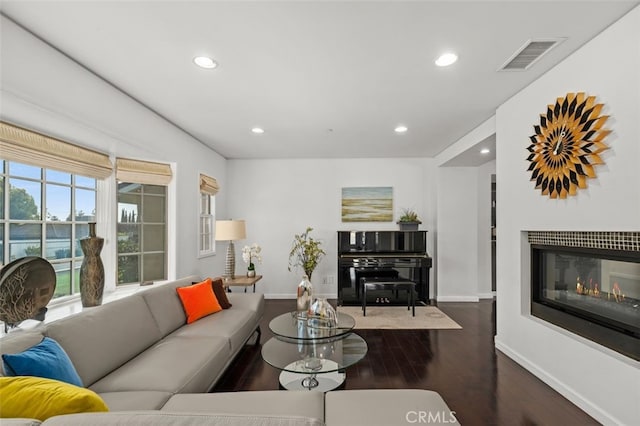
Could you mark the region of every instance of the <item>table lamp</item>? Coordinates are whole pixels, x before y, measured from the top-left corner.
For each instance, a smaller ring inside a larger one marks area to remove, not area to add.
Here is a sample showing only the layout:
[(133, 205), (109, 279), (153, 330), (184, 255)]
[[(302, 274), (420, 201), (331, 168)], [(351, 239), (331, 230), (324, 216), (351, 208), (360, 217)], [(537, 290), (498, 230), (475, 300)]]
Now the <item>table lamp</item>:
[(216, 220), (216, 235), (215, 237), (216, 241), (230, 241), (227, 250), (225, 268), (223, 276), (226, 278), (235, 279), (235, 249), (233, 241), (247, 238), (246, 237), (246, 229), (244, 220)]

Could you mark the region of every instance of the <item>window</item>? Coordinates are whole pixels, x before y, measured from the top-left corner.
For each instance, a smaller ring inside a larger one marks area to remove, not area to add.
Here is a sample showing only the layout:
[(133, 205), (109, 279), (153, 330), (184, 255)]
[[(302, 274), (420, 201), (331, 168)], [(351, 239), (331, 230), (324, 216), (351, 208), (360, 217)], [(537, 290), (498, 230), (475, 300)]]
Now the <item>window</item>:
[(0, 263), (4, 264), (25, 256), (42, 256), (51, 263), (56, 271), (57, 283), (54, 297), (66, 296), (79, 292), (79, 271), (83, 256), (79, 241), (90, 233), (88, 223), (95, 221), (96, 211), (96, 179), (94, 178), (0, 159)]
[(201, 193), (200, 202), (199, 238), (199, 255), (204, 256), (215, 253), (214, 230), (214, 213), (215, 209), (214, 205), (215, 201), (215, 197), (206, 193)]
[(167, 279), (167, 186), (172, 178), (171, 165), (132, 159), (116, 158), (116, 178), (118, 182), (117, 200), (118, 204), (117, 245), (117, 285)]
[(205, 256), (215, 253), (214, 224), (215, 224), (215, 195), (219, 189), (216, 179), (200, 173), (200, 182), (199, 186), (200, 190), (199, 223), (199, 244), (198, 248), (199, 256)]
[(117, 245), (117, 285), (136, 283), (147, 281), (162, 280), (167, 278), (167, 258), (166, 254), (167, 226), (167, 186), (139, 183), (119, 182), (117, 198), (118, 204)]

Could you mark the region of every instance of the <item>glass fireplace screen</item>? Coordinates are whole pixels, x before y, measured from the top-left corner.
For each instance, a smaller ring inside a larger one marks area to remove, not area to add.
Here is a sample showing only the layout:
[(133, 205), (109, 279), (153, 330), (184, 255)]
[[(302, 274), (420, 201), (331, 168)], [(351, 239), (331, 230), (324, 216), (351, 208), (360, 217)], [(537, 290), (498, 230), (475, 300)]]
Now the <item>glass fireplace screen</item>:
[(534, 257), (533, 296), (534, 300), (580, 316), (612, 328), (617, 328), (635, 334), (640, 334), (640, 254), (586, 249), (547, 247), (534, 247), (538, 252)]

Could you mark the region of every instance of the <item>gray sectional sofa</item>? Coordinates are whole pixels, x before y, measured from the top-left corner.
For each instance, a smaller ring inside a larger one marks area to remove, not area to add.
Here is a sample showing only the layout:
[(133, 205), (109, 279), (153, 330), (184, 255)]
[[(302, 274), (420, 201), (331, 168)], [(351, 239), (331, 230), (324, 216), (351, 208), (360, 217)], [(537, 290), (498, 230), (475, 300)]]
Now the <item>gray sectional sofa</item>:
[[(335, 391), (328, 393), (300, 391), (261, 391), (222, 393), (208, 393), (244, 345), (255, 335), (258, 342), (260, 337), (259, 323), (264, 311), (264, 299), (261, 294), (245, 293), (229, 293), (230, 308), (188, 324), (176, 288), (201, 280), (196, 276), (190, 276), (170, 283), (161, 285), (25, 332), (14, 332), (0, 339), (0, 353), (18, 353), (36, 344), (46, 336), (55, 339), (68, 354), (85, 386), (99, 394), (109, 407), (110, 412), (61, 415), (44, 420), (43, 425), (101, 425), (114, 424), (137, 425), (302, 425), (407, 424), (418, 423), (418, 417), (428, 411), (432, 413), (430, 424), (436, 424), (435, 413), (449, 425), (451, 418), (444, 419), (444, 413), (452, 413), (437, 393), (424, 390)], [(1, 419), (1, 425), (38, 425), (40, 421), (27, 419)]]

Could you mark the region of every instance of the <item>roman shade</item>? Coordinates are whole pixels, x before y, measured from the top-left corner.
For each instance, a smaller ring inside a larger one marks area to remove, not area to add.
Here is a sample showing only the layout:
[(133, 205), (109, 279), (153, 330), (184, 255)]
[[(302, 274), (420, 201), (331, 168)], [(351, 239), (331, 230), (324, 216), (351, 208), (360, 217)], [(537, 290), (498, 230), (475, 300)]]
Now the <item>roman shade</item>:
[(71, 173), (94, 178), (103, 179), (111, 175), (113, 167), (108, 155), (72, 144), (64, 141), (47, 136), (4, 122), (0, 122), (0, 152), (3, 159)]
[(212, 177), (202, 174), (200, 174), (200, 192), (210, 195), (216, 195), (219, 190), (220, 189), (216, 179)]
[(172, 176), (171, 166), (168, 164), (122, 158), (116, 158), (116, 177), (118, 181), (144, 184), (159, 185), (167, 185), (171, 182)]

